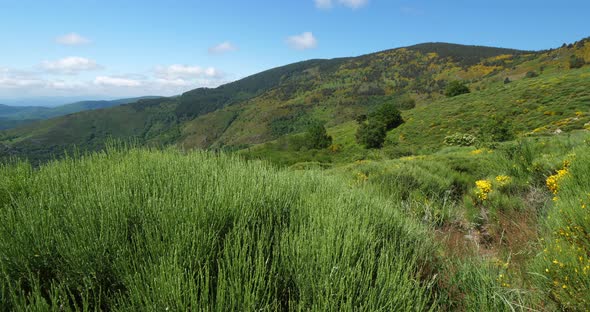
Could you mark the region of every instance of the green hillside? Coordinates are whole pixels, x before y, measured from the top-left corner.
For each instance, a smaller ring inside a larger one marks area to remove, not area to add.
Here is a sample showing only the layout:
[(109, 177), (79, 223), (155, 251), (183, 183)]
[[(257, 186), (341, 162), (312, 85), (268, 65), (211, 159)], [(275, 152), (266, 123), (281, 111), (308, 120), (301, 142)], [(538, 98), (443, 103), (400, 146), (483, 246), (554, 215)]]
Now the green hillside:
[[(126, 311), (147, 310), (380, 311), (586, 311), (590, 305), (590, 83), (590, 65), (580, 62), (570, 67), (572, 56), (590, 63), (590, 39), (556, 49), (532, 52), (441, 43), (429, 43), (350, 58), (301, 62), (263, 72), (214, 89), (197, 89), (173, 98), (146, 99), (105, 109), (84, 111), (0, 131), (0, 311), (91, 310)], [(384, 142), (372, 149), (358, 143), (358, 130), (374, 122)], [(312, 146), (311, 128), (321, 134), (322, 147)], [(458, 85), (461, 95), (445, 92), (448, 85)], [(398, 119), (383, 120), (383, 110)]]
[[(390, 143), (400, 142), (407, 153), (440, 146), (444, 137), (455, 132), (477, 132), (483, 117), (514, 121), (516, 132), (526, 134), (546, 125), (548, 132), (557, 127), (561, 130), (583, 129), (585, 117), (574, 114), (587, 112), (587, 94), (584, 85), (588, 72), (587, 66), (580, 69), (569, 69), (568, 60), (572, 54), (590, 60), (590, 40), (584, 40), (558, 49), (537, 52), (439, 43), (432, 43), (385, 51), (357, 57), (328, 60), (312, 60), (293, 64), (263, 72), (214, 89), (196, 89), (174, 98), (150, 99), (104, 110), (83, 112), (0, 132), (0, 142), (6, 155), (22, 155), (34, 160), (47, 160), (51, 153), (60, 154), (74, 145), (83, 150), (99, 150), (108, 138), (132, 139), (141, 144), (173, 144), (186, 148), (243, 149), (301, 132), (312, 122), (320, 121), (354, 136), (355, 129), (346, 130), (341, 128), (360, 114), (365, 114), (383, 102), (394, 102), (404, 109), (407, 123), (390, 134)], [(447, 99), (442, 94), (447, 84), (454, 80), (463, 80), (472, 89), (472, 94)], [(348, 144), (353, 138), (334, 138)], [(462, 123), (451, 123), (458, 116), (462, 116)], [(569, 123), (567, 127), (556, 125), (560, 123)], [(533, 71), (537, 77), (527, 78)], [(507, 77), (511, 83), (503, 84)]]
[(107, 101), (82, 101), (49, 108), (50, 107), (30, 106), (9, 106), (0, 104), (0, 130), (14, 128), (17, 126), (33, 122), (39, 120), (47, 119), (88, 110), (94, 110), (108, 108), (115, 106), (132, 103), (144, 99), (152, 99), (160, 97), (148, 96), (142, 97), (122, 99)]

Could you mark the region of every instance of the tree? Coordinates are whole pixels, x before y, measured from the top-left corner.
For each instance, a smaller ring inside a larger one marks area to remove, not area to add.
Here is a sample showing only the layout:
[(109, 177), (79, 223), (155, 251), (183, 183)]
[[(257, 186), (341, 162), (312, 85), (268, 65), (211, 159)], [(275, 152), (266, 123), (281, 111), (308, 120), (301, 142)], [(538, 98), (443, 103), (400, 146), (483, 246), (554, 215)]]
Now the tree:
[(382, 122), (376, 121), (366, 123), (362, 123), (359, 127), (356, 134), (356, 139), (358, 143), (368, 149), (375, 148), (381, 148), (385, 140), (387, 133), (386, 127)]
[(585, 65), (585, 61), (583, 58), (573, 55), (572, 55), (569, 60), (569, 68), (571, 69), (575, 69), (580, 68)]
[(329, 147), (332, 143), (332, 137), (328, 135), (325, 127), (322, 123), (318, 122), (313, 122), (307, 129), (305, 136), (305, 143), (309, 149), (321, 149)]
[(458, 96), (458, 95), (470, 93), (469, 89), (463, 82), (459, 81), (451, 81), (447, 86), (445, 90), (445, 94), (447, 97), (451, 97)]
[(375, 111), (371, 113), (370, 118), (371, 120), (376, 121), (381, 123), (385, 126), (386, 130), (390, 130), (396, 128), (404, 122), (401, 115), (401, 112), (398, 110), (393, 102), (388, 102), (378, 107)]
[(385, 140), (388, 131), (398, 127), (404, 122), (400, 112), (391, 101), (380, 106), (368, 116), (368, 121), (361, 122), (356, 134), (356, 139), (359, 144), (365, 146), (365, 148), (381, 148)]

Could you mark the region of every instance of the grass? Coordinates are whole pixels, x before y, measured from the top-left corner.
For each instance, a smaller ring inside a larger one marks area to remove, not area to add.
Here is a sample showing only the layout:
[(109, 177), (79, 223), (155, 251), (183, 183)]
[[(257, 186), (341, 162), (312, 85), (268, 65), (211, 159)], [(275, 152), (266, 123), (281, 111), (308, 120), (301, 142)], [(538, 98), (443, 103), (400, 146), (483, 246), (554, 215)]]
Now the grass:
[(8, 164), (0, 169), (0, 255), (0, 292), (4, 310), (44, 309), (89, 310), (349, 310), (427, 310), (436, 307), (437, 295), (431, 288), (434, 278), (428, 264), (433, 264), (435, 246), (423, 227), (400, 214), (391, 202), (372, 197), (317, 172), (298, 174), (275, 170), (259, 162), (244, 162), (234, 157), (197, 152), (184, 155), (178, 151), (128, 150), (110, 149), (102, 153), (50, 163), (36, 169), (25, 163)]

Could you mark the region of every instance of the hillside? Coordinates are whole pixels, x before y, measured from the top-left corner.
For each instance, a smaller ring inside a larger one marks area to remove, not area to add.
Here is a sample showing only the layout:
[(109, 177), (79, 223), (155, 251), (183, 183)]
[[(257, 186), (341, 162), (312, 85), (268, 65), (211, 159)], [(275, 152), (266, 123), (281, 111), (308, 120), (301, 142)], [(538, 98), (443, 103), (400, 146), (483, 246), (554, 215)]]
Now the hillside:
[(54, 107), (30, 106), (10, 106), (0, 104), (0, 130), (13, 128), (19, 125), (30, 123), (37, 120), (47, 119), (88, 110), (94, 110), (108, 108), (119, 105), (132, 103), (144, 99), (154, 99), (160, 97), (148, 96), (142, 97), (122, 99), (107, 101), (81, 101)]
[[(433, 43), (385, 51), (357, 57), (328, 60), (312, 60), (293, 64), (263, 72), (214, 89), (195, 89), (175, 98), (152, 99), (103, 110), (83, 112), (0, 132), (0, 146), (6, 154), (27, 156), (35, 160), (47, 159), (51, 153), (59, 154), (74, 144), (84, 150), (94, 150), (102, 147), (108, 138), (132, 139), (142, 144), (174, 144), (187, 148), (212, 148), (239, 149), (270, 141), (302, 131), (312, 120), (326, 121), (328, 127), (340, 127), (380, 103), (394, 101), (407, 110), (406, 118), (427, 112), (435, 114), (442, 107), (451, 114), (472, 99), (494, 96), (500, 91), (502, 100), (492, 103), (502, 114), (526, 93), (529, 83), (525, 77), (528, 72), (534, 71), (541, 76), (532, 79), (545, 88), (554, 89), (563, 87), (570, 88), (569, 83), (579, 83), (585, 79), (587, 68), (570, 70), (567, 63), (571, 54), (590, 59), (590, 41), (584, 40), (558, 49), (536, 52), (529, 52), (506, 49)], [(534, 119), (539, 110), (553, 112), (547, 122), (557, 122), (562, 98), (543, 98), (534, 94), (537, 107), (522, 112), (518, 118)], [(448, 82), (454, 80), (465, 80), (473, 91), (470, 95), (447, 99), (441, 94)], [(409, 140), (419, 140), (413, 148), (417, 150), (439, 142), (440, 136), (425, 138), (419, 135)], [(409, 121), (405, 127), (410, 132), (436, 131), (437, 126), (420, 124), (415, 126)], [(583, 110), (585, 106), (584, 93), (575, 92), (563, 95), (570, 101), (580, 103), (579, 108)], [(504, 92), (501, 85), (507, 77), (512, 81), (518, 92)], [(525, 133), (536, 129), (540, 125), (531, 123), (520, 126), (519, 131)], [(465, 120), (465, 125), (472, 125), (476, 121)], [(559, 82), (562, 76), (567, 78), (565, 82)], [(423, 119), (422, 122), (440, 122)], [(472, 117), (479, 116), (475, 110)], [(452, 127), (444, 132), (456, 130)]]

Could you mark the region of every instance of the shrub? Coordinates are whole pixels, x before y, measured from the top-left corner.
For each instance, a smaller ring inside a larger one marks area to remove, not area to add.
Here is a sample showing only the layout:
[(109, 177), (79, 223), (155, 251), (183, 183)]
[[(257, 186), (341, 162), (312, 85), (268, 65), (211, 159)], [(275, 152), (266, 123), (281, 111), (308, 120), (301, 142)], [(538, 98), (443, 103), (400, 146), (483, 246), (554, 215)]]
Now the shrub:
[(446, 136), (444, 139), (444, 143), (451, 146), (470, 146), (474, 145), (477, 141), (476, 137), (470, 134), (467, 134), (457, 133), (450, 136)]
[(537, 73), (534, 71), (530, 71), (526, 73), (525, 77), (528, 78), (534, 78), (539, 76), (538, 73)]
[(487, 138), (494, 142), (504, 142), (509, 141), (514, 139), (515, 137), (511, 124), (504, 118), (493, 118), (486, 123), (482, 129), (482, 137)]
[(388, 102), (378, 107), (375, 111), (371, 113), (369, 117), (372, 121), (376, 121), (381, 123), (385, 125), (385, 130), (390, 130), (396, 128), (404, 122), (400, 111), (396, 107), (394, 103)]
[(356, 136), (357, 143), (364, 146), (366, 148), (381, 148), (383, 145), (388, 131), (401, 125), (404, 121), (399, 110), (398, 110), (393, 102), (388, 102), (378, 107), (370, 114), (369, 113), (368, 121), (363, 121), (360, 125), (357, 131)]
[(305, 143), (309, 149), (321, 149), (329, 147), (332, 143), (332, 137), (328, 135), (325, 127), (322, 123), (318, 122), (314, 122), (308, 127), (304, 137), (305, 137)]
[(585, 59), (574, 55), (572, 55), (569, 60), (569, 68), (571, 69), (575, 69), (580, 68), (586, 64)]
[(470, 93), (469, 89), (463, 82), (459, 81), (451, 81), (447, 86), (445, 90), (445, 94), (447, 97), (451, 97), (458, 96), (458, 95)]
[(356, 135), (356, 139), (358, 144), (363, 145), (366, 149), (377, 148), (381, 148), (385, 140), (387, 132), (385, 125), (381, 122), (377, 121), (369, 121), (361, 124), (358, 129)]

